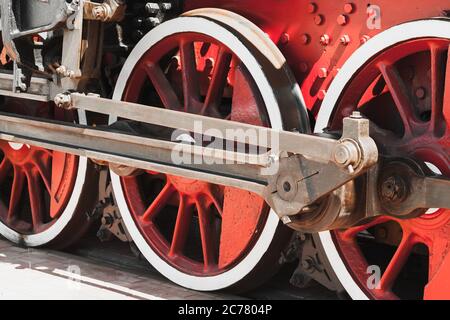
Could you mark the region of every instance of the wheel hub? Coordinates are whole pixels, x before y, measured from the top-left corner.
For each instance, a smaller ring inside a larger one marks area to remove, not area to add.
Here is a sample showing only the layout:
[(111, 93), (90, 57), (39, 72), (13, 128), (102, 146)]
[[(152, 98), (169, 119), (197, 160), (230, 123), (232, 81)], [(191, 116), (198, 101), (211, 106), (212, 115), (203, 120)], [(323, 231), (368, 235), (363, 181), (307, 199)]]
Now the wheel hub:
[(178, 192), (184, 195), (195, 198), (202, 194), (206, 194), (210, 192), (211, 188), (210, 184), (205, 182), (174, 176), (168, 175), (167, 179), (174, 187)]

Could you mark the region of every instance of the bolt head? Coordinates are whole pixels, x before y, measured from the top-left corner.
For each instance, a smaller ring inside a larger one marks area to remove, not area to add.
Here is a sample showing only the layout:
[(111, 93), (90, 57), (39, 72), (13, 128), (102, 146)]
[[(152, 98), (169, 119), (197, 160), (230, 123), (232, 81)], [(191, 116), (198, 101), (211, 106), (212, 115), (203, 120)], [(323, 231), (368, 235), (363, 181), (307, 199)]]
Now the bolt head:
[(350, 150), (344, 145), (340, 145), (336, 148), (335, 152), (334, 157), (336, 163), (342, 165), (346, 165), (349, 161), (351, 158)]
[(292, 223), (292, 221), (289, 216), (283, 216), (281, 219), (282, 222), (287, 225), (288, 224)]
[(363, 117), (360, 111), (353, 111), (350, 117), (353, 119), (362, 119)]
[(405, 181), (400, 177), (395, 175), (390, 177), (389, 177), (382, 183), (381, 188), (381, 195), (385, 200), (394, 201), (401, 201), (406, 195), (406, 186)]
[(324, 20), (324, 19), (323, 15), (319, 15), (321, 14), (317, 15), (314, 17), (314, 21), (316, 25), (320, 25), (323, 24)]
[(309, 43), (311, 39), (309, 35), (308, 34), (305, 34), (301, 35), (300, 39), (302, 43), (303, 44), (305, 45)]
[(98, 5), (98, 6), (93, 7), (92, 12), (92, 14), (95, 18), (100, 20), (105, 18), (106, 14), (106, 10), (105, 9), (102, 5)]
[(337, 23), (342, 26), (346, 25), (348, 22), (348, 17), (345, 15), (339, 15), (337, 19)]
[(350, 42), (350, 37), (347, 35), (343, 35), (340, 39), (341, 44), (344, 45), (348, 45)]
[(350, 14), (354, 12), (355, 7), (353, 3), (346, 3), (344, 6), (344, 12), (348, 14)]
[(328, 69), (326, 68), (319, 68), (318, 73), (319, 74), (317, 74), (319, 78), (323, 79), (327, 77), (328, 75)]
[(284, 45), (288, 44), (290, 39), (290, 35), (287, 33), (282, 33), (280, 37), (280, 43)]
[(331, 40), (330, 36), (327, 34), (325, 34), (320, 37), (320, 43), (324, 46), (326, 46), (330, 44)]
[(317, 4), (316, 4), (312, 2), (308, 4), (307, 8), (307, 12), (311, 14), (311, 13), (315, 13), (317, 10)]

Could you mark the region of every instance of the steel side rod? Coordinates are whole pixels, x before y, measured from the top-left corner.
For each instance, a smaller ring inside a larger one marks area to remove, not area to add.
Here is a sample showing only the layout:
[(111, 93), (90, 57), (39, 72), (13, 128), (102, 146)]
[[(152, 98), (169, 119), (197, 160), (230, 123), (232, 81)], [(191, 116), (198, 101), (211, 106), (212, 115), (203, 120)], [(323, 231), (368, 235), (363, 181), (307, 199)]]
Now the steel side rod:
[(245, 144), (250, 142), (254, 145), (254, 141), (249, 141), (250, 136), (256, 136), (256, 146), (260, 148), (274, 149), (295, 154), (301, 154), (306, 157), (312, 158), (316, 161), (328, 162), (332, 159), (334, 151), (339, 142), (335, 140), (316, 136), (278, 130), (231, 121), (203, 116), (195, 114), (183, 113), (178, 111), (132, 103), (107, 99), (92, 95), (86, 95), (78, 93), (70, 93), (70, 108), (78, 109), (110, 115), (122, 118), (175, 129), (180, 129), (199, 134), (234, 141)]
[[(92, 129), (86, 126), (62, 124), (0, 114), (0, 139), (11, 142), (21, 143), (86, 157), (106, 162), (190, 178), (217, 184), (244, 189), (263, 196), (267, 185), (267, 178), (261, 175), (261, 168), (267, 167), (266, 155), (259, 156), (231, 153), (227, 153), (221, 150), (213, 150), (203, 147), (184, 145), (177, 143), (113, 132), (108, 130)], [(179, 165), (174, 164), (173, 150), (183, 152), (194, 157), (192, 163), (183, 162)], [(230, 162), (232, 157), (243, 163), (226, 164), (225, 154)], [(195, 162), (195, 155), (202, 157), (201, 161)]]

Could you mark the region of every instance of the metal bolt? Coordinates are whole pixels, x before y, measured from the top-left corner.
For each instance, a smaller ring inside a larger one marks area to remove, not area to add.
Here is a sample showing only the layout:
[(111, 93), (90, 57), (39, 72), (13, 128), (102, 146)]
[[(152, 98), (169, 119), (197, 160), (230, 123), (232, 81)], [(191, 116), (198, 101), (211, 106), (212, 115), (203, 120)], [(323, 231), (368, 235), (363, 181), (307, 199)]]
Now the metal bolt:
[(321, 45), (326, 46), (330, 44), (331, 40), (330, 36), (327, 34), (323, 34), (320, 38), (320, 44), (323, 44)]
[(348, 22), (348, 17), (345, 15), (339, 15), (337, 19), (337, 23), (342, 26), (346, 25)]
[(351, 157), (349, 149), (345, 146), (344, 145), (340, 145), (335, 152), (334, 156), (336, 163), (344, 165), (345, 164), (349, 161), (350, 157)]
[(321, 14), (317, 15), (314, 17), (314, 21), (316, 25), (320, 25), (323, 24), (324, 20), (324, 19), (323, 15), (319, 15)]
[(92, 11), (92, 15), (96, 18), (94, 19), (103, 20), (106, 18), (107, 14), (106, 8), (102, 5), (98, 5), (98, 6), (93, 7)]
[(358, 149), (354, 143), (350, 141), (342, 141), (336, 148), (334, 152), (334, 161), (339, 165), (343, 167), (345, 167), (356, 164), (359, 162), (359, 158), (360, 158)]
[(305, 45), (309, 43), (311, 39), (309, 35), (307, 34), (302, 34), (300, 38), (300, 39), (302, 43), (303, 44)]
[(420, 87), (416, 89), (415, 93), (416, 97), (422, 100), (423, 99), (426, 97), (426, 92), (425, 88), (421, 87)]
[(398, 201), (404, 199), (404, 198), (406, 194), (406, 186), (405, 181), (399, 176), (395, 175), (389, 177), (382, 183), (381, 188), (381, 195), (385, 200), (394, 201)]
[(350, 39), (349, 35), (343, 35), (340, 39), (341, 44), (345, 46), (349, 44), (351, 40)]
[(172, 9), (172, 3), (161, 3), (161, 9), (164, 11), (168, 11)]
[(346, 3), (344, 6), (344, 12), (348, 14), (350, 14), (354, 12), (355, 7), (353, 3)]
[(328, 72), (327, 68), (320, 68), (319, 67), (318, 72), (317, 74), (319, 78), (323, 79), (327, 77), (328, 76)]
[(288, 44), (290, 39), (290, 35), (287, 33), (282, 33), (280, 37), (280, 43), (284, 45)]
[(145, 19), (145, 22), (148, 27), (155, 27), (159, 25), (160, 23), (161, 25), (161, 20), (158, 18), (153, 17), (149, 17)]
[(308, 4), (307, 8), (307, 12), (311, 14), (316, 12), (317, 10), (317, 4), (316, 4), (312, 2)]
[(155, 14), (159, 12), (160, 10), (161, 9), (159, 4), (157, 3), (150, 2), (145, 5), (145, 7), (146, 11), (150, 14)]
[(288, 224), (292, 223), (292, 221), (289, 216), (283, 216), (281, 219), (282, 222), (287, 225)]
[(360, 40), (361, 45), (362, 44), (365, 44), (370, 38), (371, 37), (367, 35), (363, 35)]
[(361, 113), (362, 112), (357, 111), (353, 111), (350, 117), (353, 119), (362, 119), (363, 117)]

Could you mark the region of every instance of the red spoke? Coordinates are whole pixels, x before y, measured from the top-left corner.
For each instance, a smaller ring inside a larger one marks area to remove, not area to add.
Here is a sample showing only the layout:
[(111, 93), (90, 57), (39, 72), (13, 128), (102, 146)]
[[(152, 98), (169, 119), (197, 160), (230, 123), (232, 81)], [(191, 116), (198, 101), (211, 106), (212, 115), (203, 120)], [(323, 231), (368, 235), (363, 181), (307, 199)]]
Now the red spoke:
[(51, 158), (43, 155), (35, 160), (34, 163), (42, 179), (47, 190), (50, 195), (52, 194), (51, 185)]
[(201, 237), (204, 266), (207, 268), (217, 265), (217, 260), (215, 250), (215, 239), (213, 227), (211, 222), (212, 218), (210, 213), (204, 207), (203, 203), (200, 200), (196, 202), (196, 206), (198, 214), (200, 231)]
[(181, 110), (182, 108), (179, 100), (176, 94), (166, 76), (162, 70), (159, 66), (152, 63), (147, 63), (149, 64), (145, 64), (145, 70), (160, 98), (165, 108), (175, 110)]
[(443, 110), (444, 76), (445, 76), (443, 67), (444, 61), (444, 55), (443, 57), (444, 50), (442, 47), (435, 45), (430, 45), (431, 63), (431, 128), (435, 133), (439, 134), (442, 130), (443, 124), (445, 127), (445, 123), (443, 123)]
[(415, 244), (414, 237), (409, 233), (404, 233), (402, 240), (390, 262), (383, 275), (380, 282), (380, 289), (383, 291), (387, 291), (391, 289), (394, 283), (406, 262)]
[(44, 223), (43, 216), (43, 202), (41, 198), (41, 187), (37, 173), (30, 171), (25, 171), (28, 183), (28, 190), (31, 209), (31, 212), (33, 228), (35, 230)]
[(5, 157), (0, 164), (0, 183), (2, 183), (10, 172), (11, 172), (11, 162)]
[(172, 240), (169, 256), (173, 256), (177, 254), (181, 253), (185, 246), (191, 223), (192, 219), (192, 214), (193, 214), (191, 205), (186, 203), (186, 197), (181, 195), (180, 196), (180, 201), (177, 216), (176, 222), (173, 235)]
[(14, 168), (14, 176), (13, 181), (10, 198), (8, 212), (8, 219), (12, 219), (15, 214), (21, 198), (24, 183), (25, 177), (23, 173), (19, 168), (15, 167)]
[(160, 212), (167, 204), (174, 192), (175, 191), (172, 185), (168, 181), (162, 190), (148, 208), (145, 212), (142, 217), (142, 220), (147, 221), (152, 221)]
[(186, 112), (191, 112), (195, 111), (195, 106), (199, 103), (200, 99), (200, 92), (196, 62), (195, 50), (194, 49), (194, 43), (190, 42), (186, 42), (182, 41), (180, 45), (180, 50), (181, 64), (183, 85), (184, 103), (184, 108)]
[(223, 206), (216, 195), (214, 193), (212, 190), (209, 190), (207, 193), (207, 195), (209, 199), (213, 204), (216, 209), (217, 209), (218, 213), (222, 216), (223, 212)]
[(405, 135), (410, 136), (413, 134), (413, 129), (416, 116), (413, 109), (413, 105), (405, 84), (398, 71), (395, 66), (382, 62), (378, 66), (378, 67), (384, 78), (401, 117), (405, 128)]
[(221, 47), (218, 54), (216, 64), (215, 62), (212, 78), (208, 90), (203, 108), (201, 114), (205, 114), (209, 108), (213, 108), (217, 109), (220, 105), (225, 87), (227, 83), (227, 79), (229, 72), (232, 55), (227, 52), (223, 47)]
[(383, 217), (376, 218), (372, 221), (368, 223), (363, 225), (350, 228), (345, 230), (346, 231), (341, 232), (341, 235), (342, 239), (347, 240), (351, 240), (355, 238), (358, 234), (374, 226), (388, 222), (392, 220), (391, 218), (385, 216), (381, 216)]

